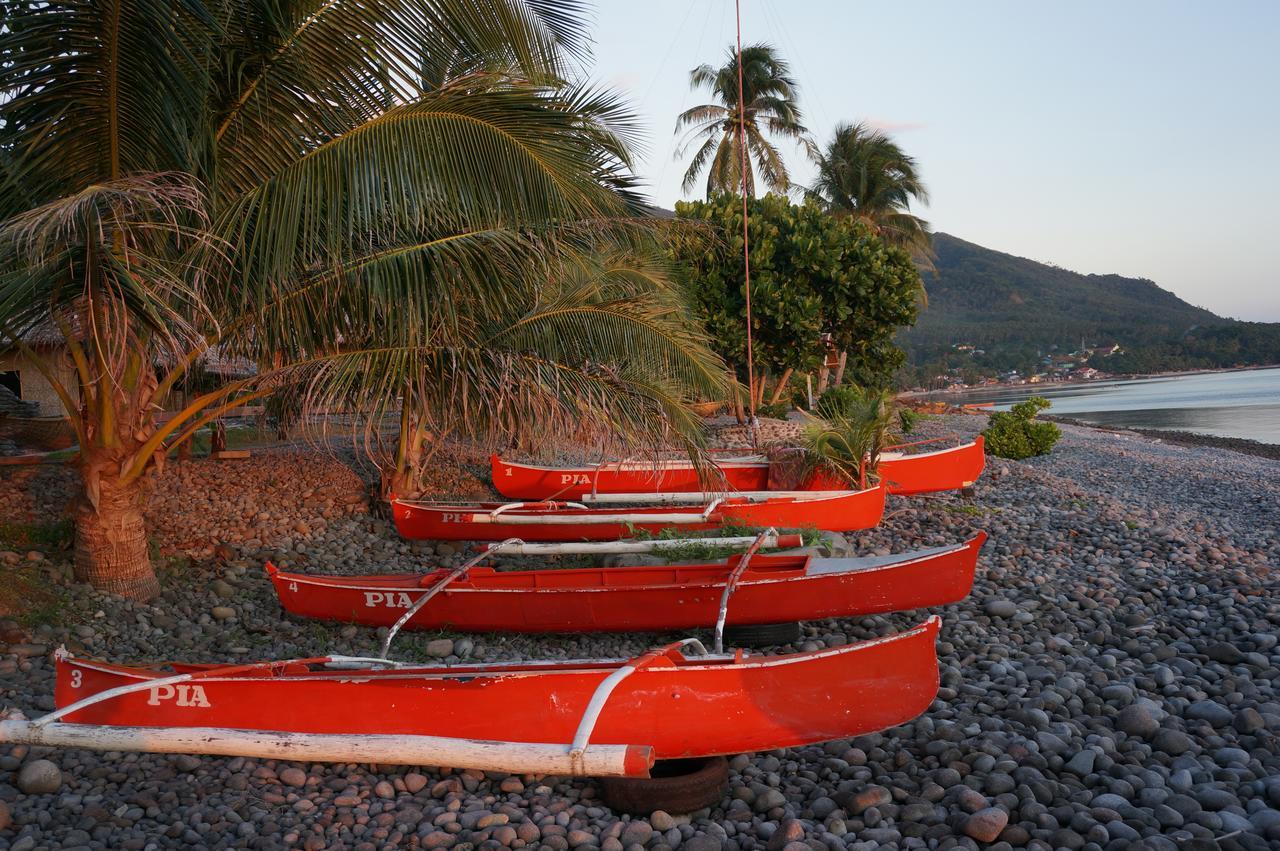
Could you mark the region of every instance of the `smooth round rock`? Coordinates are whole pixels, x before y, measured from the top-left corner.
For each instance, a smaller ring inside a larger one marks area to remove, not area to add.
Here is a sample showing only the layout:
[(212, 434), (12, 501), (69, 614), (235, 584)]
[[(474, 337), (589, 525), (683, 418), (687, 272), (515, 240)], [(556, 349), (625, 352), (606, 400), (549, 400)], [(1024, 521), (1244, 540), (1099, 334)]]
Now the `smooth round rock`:
[(31, 795), (50, 794), (57, 791), (62, 785), (62, 776), (59, 767), (49, 760), (40, 759), (24, 764), (18, 773), (16, 784), (23, 793)]
[(964, 833), (979, 842), (994, 842), (1007, 825), (1009, 820), (1008, 813), (997, 807), (990, 807), (972, 814), (966, 822), (964, 828)]

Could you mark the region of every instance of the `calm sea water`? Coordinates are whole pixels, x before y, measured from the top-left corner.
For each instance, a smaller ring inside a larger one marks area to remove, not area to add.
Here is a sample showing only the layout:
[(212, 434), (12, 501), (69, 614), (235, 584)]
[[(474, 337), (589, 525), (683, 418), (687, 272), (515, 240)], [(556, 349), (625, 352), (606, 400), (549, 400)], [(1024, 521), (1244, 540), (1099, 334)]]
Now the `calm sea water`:
[(1280, 367), (1259, 370), (1178, 376), (1126, 381), (1101, 381), (1069, 385), (1036, 385), (969, 391), (964, 396), (965, 401), (991, 401), (1001, 410), (1032, 395), (1041, 395), (1054, 403), (1049, 412), (1104, 426), (1176, 430), (1280, 444)]

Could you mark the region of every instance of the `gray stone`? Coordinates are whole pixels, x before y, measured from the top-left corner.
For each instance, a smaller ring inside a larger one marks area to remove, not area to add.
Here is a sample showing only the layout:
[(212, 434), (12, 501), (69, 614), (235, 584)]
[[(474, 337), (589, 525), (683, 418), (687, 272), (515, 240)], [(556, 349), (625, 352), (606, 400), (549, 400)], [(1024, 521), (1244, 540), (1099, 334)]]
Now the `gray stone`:
[(59, 767), (51, 761), (43, 759), (38, 759), (23, 765), (17, 775), (16, 784), (23, 793), (30, 795), (37, 795), (50, 794), (57, 791), (62, 785), (62, 776)]
[(1017, 605), (1010, 600), (1002, 599), (989, 599), (983, 605), (983, 609), (986, 614), (993, 617), (1010, 618), (1014, 616), (1018, 611)]
[(1206, 721), (1215, 727), (1225, 727), (1233, 721), (1234, 716), (1230, 709), (1215, 701), (1209, 700), (1199, 700), (1190, 704), (1185, 711), (1185, 717), (1190, 719)]
[(1243, 653), (1233, 645), (1225, 642), (1219, 642), (1210, 646), (1205, 652), (1209, 659), (1228, 665), (1233, 665), (1239, 663), (1243, 658)]
[(1160, 725), (1145, 705), (1141, 703), (1134, 703), (1121, 709), (1116, 718), (1116, 728), (1129, 735), (1145, 738), (1151, 737), (1160, 729)]
[(1208, 787), (1196, 790), (1193, 794), (1195, 799), (1204, 809), (1215, 811), (1224, 809), (1230, 806), (1239, 806), (1239, 799), (1229, 791), (1222, 789)]
[(1152, 746), (1154, 750), (1173, 756), (1177, 756), (1185, 753), (1192, 748), (1192, 741), (1183, 731), (1163, 727), (1152, 739)]
[(682, 851), (723, 851), (724, 845), (721, 840), (702, 834), (701, 834), (684, 841), (681, 846)]
[(1091, 750), (1087, 749), (1081, 751), (1065, 764), (1065, 769), (1071, 771), (1079, 776), (1083, 777), (1093, 772), (1095, 762), (1097, 754)]
[(285, 785), (296, 788), (300, 788), (306, 785), (307, 775), (302, 769), (292, 766), (281, 770), (278, 774), (280, 781)]
[(1265, 729), (1265, 720), (1259, 712), (1250, 706), (1237, 713), (1232, 724), (1238, 733), (1251, 735)]
[(839, 808), (834, 800), (825, 796), (821, 796), (814, 800), (810, 806), (815, 818), (821, 819), (825, 819)]
[(677, 826), (675, 820), (668, 812), (661, 810), (656, 810), (649, 816), (649, 823), (655, 831), (664, 832)]
[(653, 833), (653, 827), (646, 821), (642, 819), (636, 819), (627, 824), (618, 838), (625, 847), (635, 844), (642, 845), (648, 842)]
[(427, 655), (437, 658), (443, 658), (453, 654), (454, 641), (445, 637), (428, 642), (425, 649)]
[(768, 789), (755, 798), (753, 808), (757, 813), (765, 813), (774, 808), (786, 805), (786, 798), (778, 789)]

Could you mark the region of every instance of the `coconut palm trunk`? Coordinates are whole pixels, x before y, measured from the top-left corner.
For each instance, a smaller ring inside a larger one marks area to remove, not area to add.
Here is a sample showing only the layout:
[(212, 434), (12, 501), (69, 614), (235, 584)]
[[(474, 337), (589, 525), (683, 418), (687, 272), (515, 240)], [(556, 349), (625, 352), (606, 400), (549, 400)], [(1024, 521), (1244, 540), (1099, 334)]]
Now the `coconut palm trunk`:
[(78, 496), (75, 509), (74, 572), (76, 579), (108, 593), (139, 600), (150, 600), (159, 594), (160, 586), (151, 562), (144, 510), (146, 491), (144, 483), (137, 480), (121, 485), (107, 479), (101, 483), (94, 501), (86, 492)]

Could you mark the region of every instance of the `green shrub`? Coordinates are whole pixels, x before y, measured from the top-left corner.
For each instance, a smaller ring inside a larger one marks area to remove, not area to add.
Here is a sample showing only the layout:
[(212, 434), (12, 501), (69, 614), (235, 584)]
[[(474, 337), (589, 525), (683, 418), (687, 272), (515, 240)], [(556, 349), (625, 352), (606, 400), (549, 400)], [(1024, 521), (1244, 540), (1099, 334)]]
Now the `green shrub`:
[(778, 419), (786, 419), (792, 408), (790, 402), (779, 402), (774, 404), (766, 404), (758, 407), (756, 413), (758, 417)]
[(913, 432), (920, 419), (920, 414), (913, 409), (902, 407), (898, 411), (900, 430), (902, 434), (909, 434)]
[(865, 395), (861, 389), (854, 385), (832, 386), (822, 393), (816, 404), (816, 413), (822, 417), (827, 418), (846, 416), (863, 404)]
[(1042, 397), (1033, 397), (1013, 406), (1010, 411), (993, 413), (989, 419), (989, 425), (983, 432), (986, 453), (999, 457), (1018, 460), (1040, 455), (1048, 454), (1061, 435), (1055, 423), (1035, 421), (1036, 413), (1050, 407), (1050, 402)]

